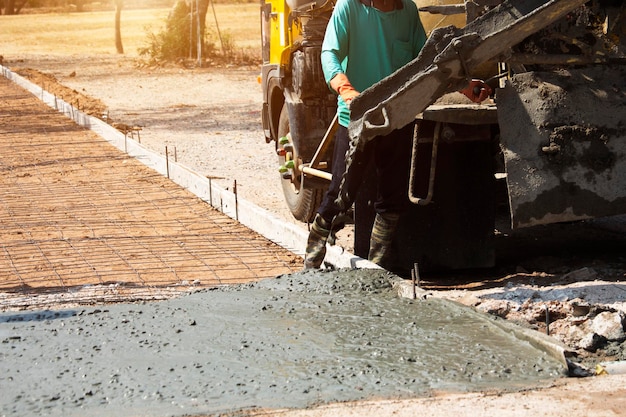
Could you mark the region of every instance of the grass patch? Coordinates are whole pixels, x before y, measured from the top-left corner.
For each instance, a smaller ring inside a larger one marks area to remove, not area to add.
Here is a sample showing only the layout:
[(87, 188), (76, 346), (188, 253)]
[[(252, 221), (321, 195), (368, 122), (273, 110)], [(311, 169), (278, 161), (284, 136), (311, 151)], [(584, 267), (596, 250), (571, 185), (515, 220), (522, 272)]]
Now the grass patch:
[[(1, 16), (0, 33), (0, 54), (7, 58), (23, 55), (83, 55), (116, 54), (114, 38), (114, 10), (106, 11), (75, 13), (59, 13)], [(206, 21), (207, 31), (218, 49), (220, 44), (217, 32), (217, 25), (223, 37), (229, 40), (228, 47), (238, 54), (251, 57), (260, 57), (260, 30), (259, 5), (255, 3), (219, 4), (215, 5), (215, 17), (210, 7)], [(139, 49), (147, 47), (150, 32), (158, 32), (163, 28), (170, 9), (147, 9), (123, 10), (121, 17), (121, 30), (125, 56), (132, 57), (139, 57)]]

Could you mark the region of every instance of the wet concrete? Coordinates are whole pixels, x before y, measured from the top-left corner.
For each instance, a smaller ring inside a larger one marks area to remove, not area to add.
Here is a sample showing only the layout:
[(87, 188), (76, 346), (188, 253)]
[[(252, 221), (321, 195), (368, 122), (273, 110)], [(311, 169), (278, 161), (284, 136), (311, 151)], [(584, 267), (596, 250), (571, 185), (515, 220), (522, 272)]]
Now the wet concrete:
[(250, 284), (205, 291), (165, 302), (136, 304), (121, 304), (74, 310), (0, 313), (0, 415), (41, 416), (136, 416), (150, 416), (208, 414), (257, 407), (305, 407), (324, 402), (426, 395), (433, 390), (466, 391), (485, 389), (513, 389), (536, 384), (564, 375), (562, 363), (493, 325), (490, 319), (460, 305), (442, 299), (414, 300), (398, 298), (392, 289), (388, 273), (377, 269), (327, 272), (305, 272)]

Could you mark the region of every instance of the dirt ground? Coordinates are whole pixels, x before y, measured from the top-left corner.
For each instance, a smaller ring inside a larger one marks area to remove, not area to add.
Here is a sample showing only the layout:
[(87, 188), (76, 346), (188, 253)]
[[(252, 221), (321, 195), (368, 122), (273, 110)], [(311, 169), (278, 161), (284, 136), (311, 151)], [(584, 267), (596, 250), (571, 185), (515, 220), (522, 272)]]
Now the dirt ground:
[[(283, 202), (272, 145), (265, 143), (260, 124), (261, 90), (257, 81), (258, 67), (188, 68), (138, 68), (132, 58), (106, 57), (4, 56), (4, 64), (61, 97), (123, 129), (130, 129), (132, 137), (153, 150), (164, 154), (166, 145), (178, 161), (217, 181), (226, 188), (232, 187), (235, 179), (240, 196), (266, 209), (287, 222), (298, 224), (287, 211)], [(606, 341), (590, 349), (581, 348), (582, 337), (576, 334), (603, 312), (626, 314), (626, 258), (623, 221), (619, 219), (607, 227), (607, 234), (598, 234), (605, 224), (588, 226), (594, 228), (573, 231), (547, 230), (554, 236), (569, 236), (568, 253), (541, 251), (541, 241), (535, 236), (526, 237), (526, 242), (537, 242), (528, 253), (508, 261), (506, 265), (495, 270), (443, 276), (424, 277), (422, 285), (432, 296), (450, 298), (552, 335), (566, 344), (571, 352), (571, 362), (580, 364), (576, 371), (586, 375), (595, 374), (598, 363), (626, 360), (624, 340)], [(277, 412), (276, 415), (449, 415), (453, 412), (462, 415), (531, 415), (535, 414), (576, 416), (625, 415), (626, 379), (622, 374), (559, 381), (550, 388), (511, 394), (482, 394), (332, 406), (297, 412)], [(350, 251), (350, 229), (340, 235), (340, 244)], [(583, 315), (573, 313), (580, 306), (587, 310)]]

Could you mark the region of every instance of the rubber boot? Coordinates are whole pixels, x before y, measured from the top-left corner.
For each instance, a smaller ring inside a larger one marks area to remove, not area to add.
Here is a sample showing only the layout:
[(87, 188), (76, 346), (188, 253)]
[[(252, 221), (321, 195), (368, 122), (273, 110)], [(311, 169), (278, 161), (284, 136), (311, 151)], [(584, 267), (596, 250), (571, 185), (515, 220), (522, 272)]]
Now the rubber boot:
[(372, 262), (384, 267), (389, 260), (391, 252), (391, 246), (396, 229), (399, 221), (400, 215), (396, 213), (377, 213), (375, 219), (371, 235), (368, 259)]
[(311, 269), (320, 267), (324, 259), (326, 252), (326, 245), (329, 235), (330, 235), (331, 223), (322, 218), (319, 214), (317, 214), (312, 224), (307, 241), (307, 244), (305, 252), (304, 269)]

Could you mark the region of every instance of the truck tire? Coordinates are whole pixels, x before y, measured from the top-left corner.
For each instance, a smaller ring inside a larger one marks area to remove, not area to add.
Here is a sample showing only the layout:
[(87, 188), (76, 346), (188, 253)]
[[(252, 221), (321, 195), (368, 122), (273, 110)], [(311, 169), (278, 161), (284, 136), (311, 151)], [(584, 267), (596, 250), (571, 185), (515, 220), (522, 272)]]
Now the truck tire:
[[(290, 139), (289, 131), (290, 133), (289, 120), (287, 106), (283, 105), (280, 115), (278, 127), (278, 139), (279, 137), (278, 149), (286, 148), (290, 151), (285, 155), (279, 155), (279, 165), (284, 166), (287, 160), (291, 159), (295, 161), (295, 166), (284, 173), (281, 173), (281, 182), (284, 196), (288, 207), (295, 218), (300, 221), (309, 223), (313, 221), (316, 211), (320, 204), (325, 190), (318, 188), (308, 189), (304, 187), (304, 174), (297, 169), (300, 162), (296, 146)], [(288, 142), (281, 144), (279, 138), (287, 138)]]

